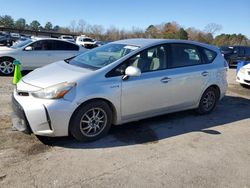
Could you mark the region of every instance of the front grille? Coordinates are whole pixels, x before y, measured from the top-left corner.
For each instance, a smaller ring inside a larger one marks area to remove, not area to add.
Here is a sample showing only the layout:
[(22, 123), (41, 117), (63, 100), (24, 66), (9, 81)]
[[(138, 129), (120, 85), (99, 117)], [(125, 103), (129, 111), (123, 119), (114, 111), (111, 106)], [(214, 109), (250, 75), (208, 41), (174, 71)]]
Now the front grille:
[(245, 80), (243, 81), (250, 84), (250, 81), (249, 80)]

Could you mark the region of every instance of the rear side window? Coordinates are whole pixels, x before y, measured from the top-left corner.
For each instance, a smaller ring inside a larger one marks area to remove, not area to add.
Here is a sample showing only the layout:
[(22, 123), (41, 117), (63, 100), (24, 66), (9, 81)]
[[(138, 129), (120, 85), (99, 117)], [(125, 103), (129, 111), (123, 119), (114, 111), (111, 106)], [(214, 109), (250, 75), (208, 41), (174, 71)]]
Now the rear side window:
[(210, 50), (203, 48), (203, 52), (205, 56), (205, 59), (207, 63), (212, 63), (215, 58), (217, 54), (217, 53), (211, 50)]
[(55, 50), (59, 50), (72, 51), (77, 51), (79, 50), (79, 46), (68, 42), (62, 41), (55, 41)]
[(197, 65), (202, 64), (202, 60), (197, 47), (193, 45), (185, 44), (172, 44), (171, 47), (171, 61), (168, 67), (171, 68), (183, 67), (188, 66)]

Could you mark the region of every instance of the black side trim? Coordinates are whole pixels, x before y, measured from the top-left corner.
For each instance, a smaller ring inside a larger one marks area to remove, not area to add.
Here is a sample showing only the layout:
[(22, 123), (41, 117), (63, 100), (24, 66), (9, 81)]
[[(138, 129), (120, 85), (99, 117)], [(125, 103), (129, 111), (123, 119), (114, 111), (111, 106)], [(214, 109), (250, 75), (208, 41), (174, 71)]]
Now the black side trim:
[(51, 121), (47, 108), (46, 109), (45, 105), (43, 105), (45, 110), (46, 118), (49, 125), (50, 130), (53, 130), (51, 125)]

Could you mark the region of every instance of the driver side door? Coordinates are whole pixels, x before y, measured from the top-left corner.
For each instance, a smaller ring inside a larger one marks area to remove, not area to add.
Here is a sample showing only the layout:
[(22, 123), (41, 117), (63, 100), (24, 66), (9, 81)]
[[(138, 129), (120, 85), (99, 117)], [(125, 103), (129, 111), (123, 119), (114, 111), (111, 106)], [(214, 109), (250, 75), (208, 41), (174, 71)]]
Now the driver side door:
[(153, 47), (145, 50), (138, 54), (132, 57), (126, 62), (128, 66), (134, 66), (140, 69), (142, 73), (137, 77), (130, 77), (126, 80), (123, 80), (121, 85), (122, 89), (121, 100), (121, 107), (122, 119), (125, 121), (146, 116), (157, 114), (163, 109), (168, 106), (168, 96), (166, 90), (166, 85), (167, 81), (166, 78), (167, 56), (167, 48), (164, 44), (159, 46)]
[(51, 44), (50, 40), (38, 40), (40, 41), (36, 41), (29, 45), (32, 48), (29, 50), (25, 50), (27, 49), (27, 45), (23, 50), (23, 52), (21, 57), (21, 61), (22, 67), (26, 70), (32, 70), (36, 68), (41, 67), (52, 62), (52, 55), (50, 50), (52, 43)]

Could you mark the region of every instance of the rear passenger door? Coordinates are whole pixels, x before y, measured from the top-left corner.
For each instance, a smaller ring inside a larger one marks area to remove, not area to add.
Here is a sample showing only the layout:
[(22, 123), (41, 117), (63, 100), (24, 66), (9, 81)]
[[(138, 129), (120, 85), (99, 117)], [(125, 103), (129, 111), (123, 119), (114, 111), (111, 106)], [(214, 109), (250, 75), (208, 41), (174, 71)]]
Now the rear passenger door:
[(174, 43), (170, 45), (171, 47), (171, 55), (168, 67), (167, 77), (170, 79), (166, 86), (168, 91), (169, 97), (169, 107), (179, 108), (178, 109), (191, 107), (196, 104), (199, 100), (202, 92), (208, 80), (211, 73), (209, 69), (209, 64), (204, 63), (205, 60), (202, 55), (202, 51), (201, 48), (194, 45), (182, 43)]
[(53, 62), (66, 59), (74, 56), (78, 55), (79, 51), (79, 46), (75, 44), (70, 43), (65, 41), (54, 40), (53, 43), (54, 43), (53, 48), (51, 52), (51, 57), (50, 61)]

